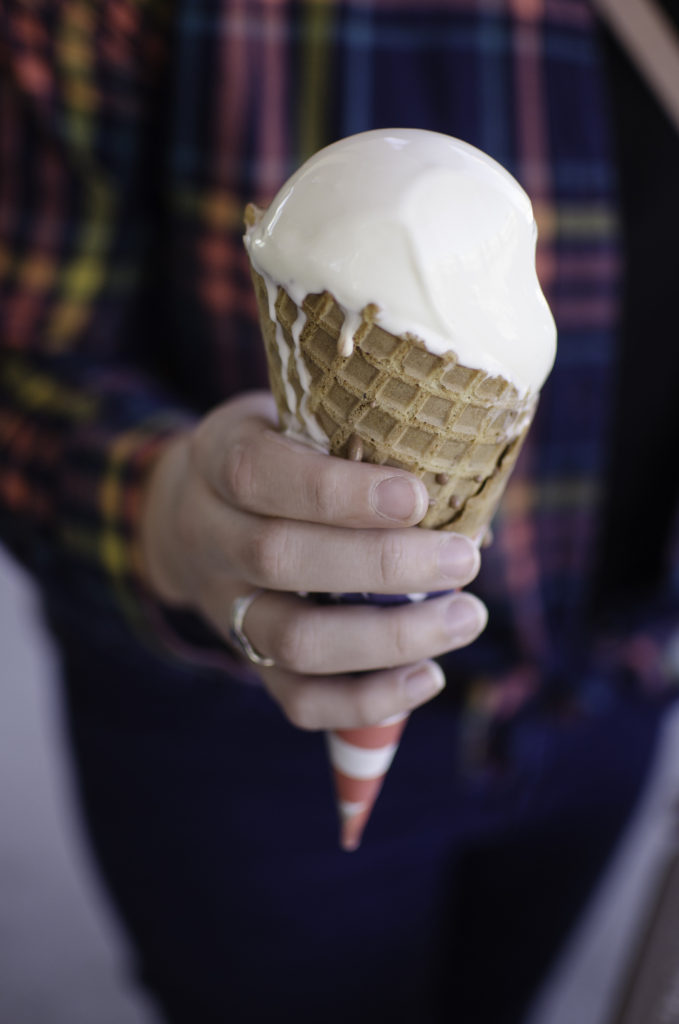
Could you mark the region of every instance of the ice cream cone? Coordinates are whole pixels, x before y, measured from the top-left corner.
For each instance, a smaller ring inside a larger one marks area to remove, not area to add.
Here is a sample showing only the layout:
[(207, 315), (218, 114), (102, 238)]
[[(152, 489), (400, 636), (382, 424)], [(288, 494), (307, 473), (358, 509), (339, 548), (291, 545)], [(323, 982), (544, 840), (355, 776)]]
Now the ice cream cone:
[[(528, 431), (539, 393), (554, 360), (557, 332), (535, 272), (536, 226), (530, 199), (513, 177), (485, 153), (449, 136), (407, 127), (368, 131), (333, 143), (312, 156), (285, 182), (265, 212), (248, 207), (245, 243), (250, 258), (273, 391), (283, 428), (331, 455), (403, 468), (423, 480), (431, 502), (421, 526), (460, 532), (481, 543)], [(342, 818), (344, 849), (355, 849), (397, 745), (404, 720), (390, 733), (395, 723), (328, 736)], [(385, 595), (317, 595), (318, 600), (384, 602)]]
[(302, 435), (334, 455), (403, 468), (422, 479), (430, 496), (430, 507), (421, 525), (429, 528), (453, 530), (479, 540), (491, 520), (533, 418), (538, 397), (533, 393), (523, 396), (508, 381), (459, 364), (453, 352), (435, 356), (415, 337), (391, 335), (376, 324), (377, 309), (367, 306), (356, 321), (350, 355), (341, 354), (345, 315), (329, 293), (306, 296), (300, 310), (283, 288), (273, 286), (254, 270), (253, 275), (272, 388), (283, 426), (293, 434)]
[[(452, 351), (435, 356), (416, 337), (390, 335), (376, 323), (376, 307), (366, 307), (358, 318), (347, 316), (329, 293), (307, 295), (299, 308), (284, 289), (268, 281), (253, 269), (253, 278), (268, 361), (271, 386), (283, 427), (334, 455), (404, 468), (423, 480), (430, 496), (430, 507), (422, 526), (460, 532), (479, 542), (483, 539), (529, 428), (538, 401), (535, 393), (522, 396), (507, 380), (461, 365)], [(329, 733), (328, 744), (341, 821), (341, 846), (348, 851), (356, 849), (397, 748), (406, 717), (371, 727)]]

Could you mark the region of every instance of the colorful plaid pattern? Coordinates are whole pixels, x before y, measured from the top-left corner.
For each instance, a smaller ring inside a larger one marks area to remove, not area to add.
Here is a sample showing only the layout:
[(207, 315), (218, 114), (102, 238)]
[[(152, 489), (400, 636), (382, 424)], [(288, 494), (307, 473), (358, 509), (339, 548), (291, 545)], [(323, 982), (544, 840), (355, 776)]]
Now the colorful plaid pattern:
[(0, 265), (2, 332), (0, 375), (0, 519), (5, 538), (39, 573), (48, 564), (68, 564), (70, 579), (87, 578), (87, 592), (105, 604), (113, 589), (134, 615), (135, 563), (133, 541), (144, 474), (164, 438), (220, 400), (266, 379), (247, 262), (241, 244), (243, 207), (250, 199), (264, 205), (297, 163), (328, 141), (365, 129), (396, 124), (441, 130), (480, 146), (507, 166), (532, 196), (539, 227), (539, 271), (559, 328), (560, 352), (528, 443), (498, 518), (495, 545), (486, 553), (479, 590), (491, 607), (491, 625), (484, 640), (457, 658), (454, 671), (474, 675), (470, 707), (508, 717), (534, 693), (562, 695), (593, 650), (588, 629), (614, 350), (618, 256), (615, 203), (602, 76), (592, 17), (586, 0), (298, 0), (179, 0), (172, 11), (157, 0), (7, 0), (0, 14)]

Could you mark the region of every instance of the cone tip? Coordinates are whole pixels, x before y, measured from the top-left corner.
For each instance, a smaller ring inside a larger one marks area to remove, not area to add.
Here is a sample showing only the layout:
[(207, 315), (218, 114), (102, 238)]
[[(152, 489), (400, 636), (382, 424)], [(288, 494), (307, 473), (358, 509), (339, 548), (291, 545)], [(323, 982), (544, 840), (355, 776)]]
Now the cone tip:
[(343, 851), (348, 852), (355, 852), (360, 846), (360, 837), (348, 836), (342, 834), (340, 838), (340, 846)]
[(367, 820), (367, 813), (363, 814), (344, 818), (341, 824), (340, 833), (340, 845), (343, 850), (347, 852), (355, 852), (360, 846), (364, 828)]

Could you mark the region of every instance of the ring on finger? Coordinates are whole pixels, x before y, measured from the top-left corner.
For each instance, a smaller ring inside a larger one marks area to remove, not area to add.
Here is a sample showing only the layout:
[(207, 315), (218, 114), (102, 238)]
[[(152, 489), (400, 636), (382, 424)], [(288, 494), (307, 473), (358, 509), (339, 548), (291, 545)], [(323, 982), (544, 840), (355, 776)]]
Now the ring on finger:
[(250, 607), (263, 592), (260, 588), (247, 595), (238, 597), (232, 603), (230, 615), (230, 635), (233, 642), (245, 657), (252, 663), (260, 667), (272, 667), (275, 663), (272, 658), (261, 655), (255, 650), (245, 634), (243, 627), (245, 616)]

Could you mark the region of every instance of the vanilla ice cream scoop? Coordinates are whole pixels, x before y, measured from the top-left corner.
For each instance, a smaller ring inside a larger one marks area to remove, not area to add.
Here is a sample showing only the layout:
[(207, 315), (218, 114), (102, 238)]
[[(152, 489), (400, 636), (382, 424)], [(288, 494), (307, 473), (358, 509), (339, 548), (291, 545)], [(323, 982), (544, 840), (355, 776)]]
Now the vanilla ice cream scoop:
[(281, 286), (299, 306), (306, 295), (329, 291), (346, 315), (340, 344), (344, 355), (350, 354), (352, 330), (358, 325), (360, 312), (368, 305), (377, 306), (376, 323), (395, 336), (414, 335), (435, 355), (453, 351), (461, 364), (510, 381), (521, 395), (539, 391), (553, 364), (557, 330), (535, 273), (536, 228), (530, 200), (518, 183), (501, 165), (471, 145), (439, 133), (413, 129), (386, 129), (366, 132), (338, 141), (315, 154), (288, 180), (259, 220), (248, 229), (245, 241), (253, 267), (267, 280)]

